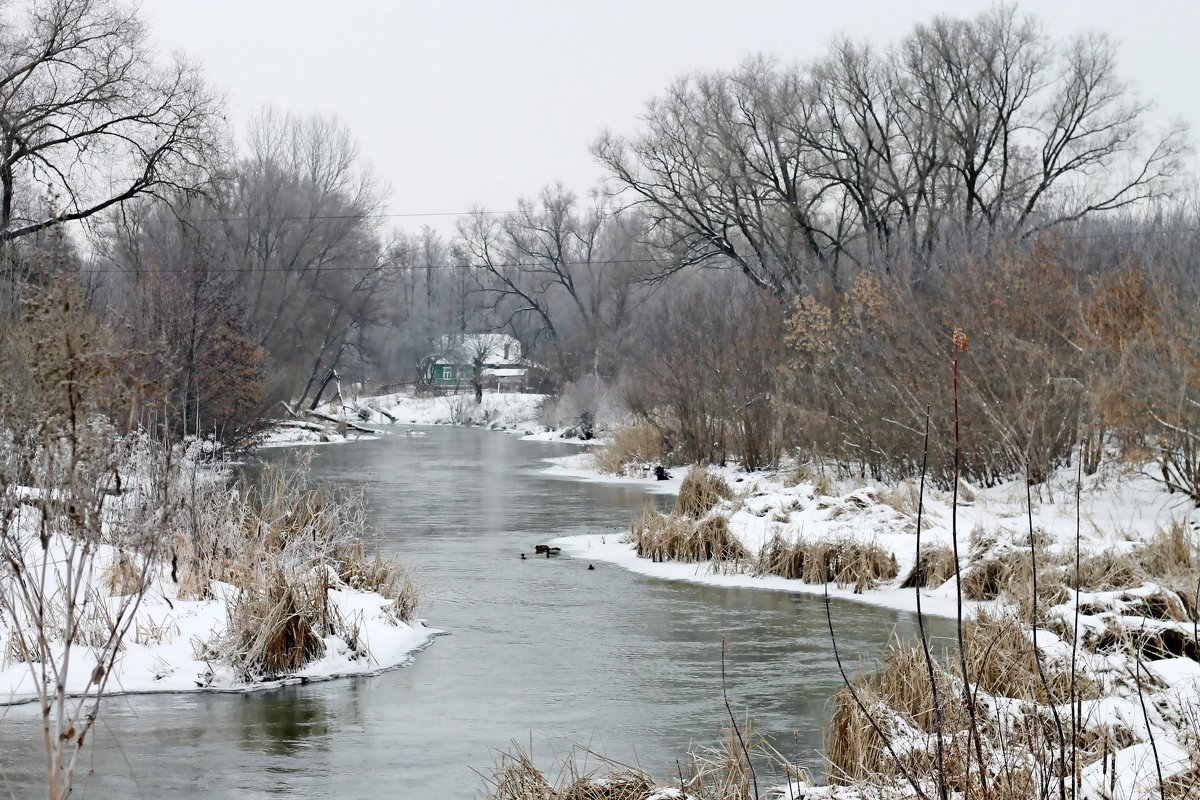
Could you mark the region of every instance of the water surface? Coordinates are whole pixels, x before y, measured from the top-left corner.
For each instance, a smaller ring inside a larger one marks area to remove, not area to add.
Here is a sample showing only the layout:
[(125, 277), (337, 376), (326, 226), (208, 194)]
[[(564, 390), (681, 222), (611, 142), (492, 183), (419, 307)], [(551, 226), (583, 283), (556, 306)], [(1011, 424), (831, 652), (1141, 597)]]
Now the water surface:
[[(75, 795), (87, 798), (476, 797), (481, 781), (472, 768), (486, 770), (498, 750), (519, 742), (543, 762), (579, 744), (668, 776), (690, 745), (715, 742), (727, 717), (721, 694), (721, 639), (728, 635), (728, 692), (740, 720), (746, 713), (785, 755), (815, 768), (831, 697), (842, 683), (832, 656), (822, 600), (810, 596), (669, 582), (568, 558), (532, 558), (533, 545), (556, 536), (607, 532), (617, 537), (645, 503), (668, 503), (633, 487), (556, 478), (543, 473), (545, 459), (577, 452), (572, 446), (521, 441), (516, 437), (474, 429), (425, 428), (427, 435), (312, 448), (312, 471), (319, 480), (366, 487), (385, 553), (402, 557), (425, 587), (421, 615), (451, 635), (440, 637), (409, 666), (370, 678), (340, 680), (250, 694), (146, 696), (110, 700)], [(13, 709), (0, 722), (0, 797), (43, 797), (37, 729), (28, 709)], [(892, 634), (914, 636), (915, 616), (835, 601), (834, 614), (843, 656), (851, 666), (878, 652)], [(284, 459), (288, 451), (274, 450), (263, 458)]]

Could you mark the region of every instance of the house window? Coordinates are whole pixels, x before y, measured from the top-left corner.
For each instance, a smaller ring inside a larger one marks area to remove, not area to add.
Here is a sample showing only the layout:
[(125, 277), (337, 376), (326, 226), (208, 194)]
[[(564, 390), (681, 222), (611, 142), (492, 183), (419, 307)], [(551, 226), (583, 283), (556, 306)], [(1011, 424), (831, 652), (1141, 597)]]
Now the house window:
[(449, 380), (453, 379), (453, 366), (442, 366), (442, 376), (444, 380)]

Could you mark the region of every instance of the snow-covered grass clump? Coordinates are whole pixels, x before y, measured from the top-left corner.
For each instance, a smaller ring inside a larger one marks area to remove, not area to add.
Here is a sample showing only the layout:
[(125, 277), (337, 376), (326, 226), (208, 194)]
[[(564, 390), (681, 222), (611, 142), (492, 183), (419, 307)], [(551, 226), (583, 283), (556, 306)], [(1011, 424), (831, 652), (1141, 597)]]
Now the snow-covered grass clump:
[[(956, 491), (920, 491), (914, 482), (888, 485), (834, 479), (817, 471), (748, 474), (710, 468), (733, 490), (729, 496), (670, 514), (645, 513), (625, 538), (599, 535), (556, 540), (567, 551), (664, 578), (822, 594), (888, 607), (964, 620), (950, 643), (896, 642), (880, 657), (878, 671), (858, 678), (834, 699), (833, 723), (827, 734), (830, 786), (797, 779), (783, 796), (837, 798), (939, 796), (941, 775), (953, 796), (967, 786), (972, 796), (999, 798), (1066, 796), (1103, 800), (1161, 795), (1181, 798), (1200, 794), (1200, 596), (1200, 515), (1189, 500), (1171, 494), (1132, 466), (1082, 478), (1066, 469), (1036, 488), (1019, 481), (984, 489), (960, 484)], [(578, 457), (553, 471), (582, 476), (589, 465)], [(681, 488), (679, 470), (665, 485)]]
[(14, 558), (0, 575), (0, 589), (10, 600), (0, 618), (0, 704), (43, 699), (45, 682), (62, 683), (62, 695), (252, 689), (286, 682), (373, 673), (405, 663), (434, 633), (415, 618), (416, 587), (398, 566), (366, 555), (369, 535), (361, 496), (324, 492), (308, 483), (303, 463), (270, 468), (257, 488), (231, 486), (226, 472), (200, 464), (195, 446), (167, 451), (146, 442), (115, 467), (111, 486), (102, 475), (91, 526), (71, 522), (73, 487), (61, 490), (62, 504), (40, 502), (55, 495), (42, 488), (5, 485), (4, 547)]

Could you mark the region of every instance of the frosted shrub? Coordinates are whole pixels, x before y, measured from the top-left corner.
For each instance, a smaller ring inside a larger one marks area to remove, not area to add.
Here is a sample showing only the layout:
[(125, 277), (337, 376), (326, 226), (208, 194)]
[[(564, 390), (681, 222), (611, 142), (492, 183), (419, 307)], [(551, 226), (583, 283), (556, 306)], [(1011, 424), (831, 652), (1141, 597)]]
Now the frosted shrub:
[(204, 491), (207, 506), (196, 514), (205, 523), (194, 527), (185, 541), (187, 552), (179, 567), (179, 584), (194, 592), (212, 592), (214, 581), (232, 585), (238, 592), (229, 607), (229, 630), (201, 647), (229, 665), (245, 680), (265, 680), (289, 674), (325, 654), (324, 638), (335, 635), (353, 646), (358, 635), (353, 621), (342, 619), (330, 606), (329, 591), (337, 588), (375, 592), (392, 601), (390, 611), (397, 619), (410, 622), (416, 615), (417, 590), (409, 577), (398, 565), (367, 553), (366, 542), (371, 536), (363, 493), (317, 488), (310, 483), (307, 462), (267, 466), (256, 484), (243, 485), (239, 492)]

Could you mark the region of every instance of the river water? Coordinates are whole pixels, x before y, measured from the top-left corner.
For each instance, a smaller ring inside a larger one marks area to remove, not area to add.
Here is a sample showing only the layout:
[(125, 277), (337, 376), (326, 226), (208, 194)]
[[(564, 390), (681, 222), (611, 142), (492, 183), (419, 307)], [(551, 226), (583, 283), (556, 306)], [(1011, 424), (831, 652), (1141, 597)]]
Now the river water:
[[(534, 544), (561, 535), (610, 532), (617, 537), (646, 503), (666, 505), (668, 498), (650, 496), (634, 487), (557, 478), (543, 473), (545, 459), (578, 452), (572, 447), (473, 429), (426, 428), (427, 434), (313, 448), (312, 472), (319, 480), (365, 485), (386, 554), (401, 557), (425, 587), (421, 616), (447, 632), (405, 667), (370, 678), (340, 680), (248, 694), (145, 696), (109, 700), (74, 796), (101, 798), (474, 798), (497, 751), (518, 743), (544, 763), (578, 744), (668, 777), (690, 745), (715, 743), (727, 718), (721, 691), (721, 639), (728, 635), (727, 692), (740, 721), (746, 714), (783, 754), (819, 770), (820, 731), (830, 712), (829, 700), (842, 683), (832, 655), (822, 600), (783, 593), (667, 582), (577, 560), (532, 558)], [(28, 710), (13, 709), (0, 716), (0, 797), (42, 797), (38, 732)], [(915, 636), (915, 616), (835, 601), (834, 616), (843, 657), (852, 667), (879, 652), (891, 635)], [(268, 461), (288, 457), (286, 450), (266, 452)]]

